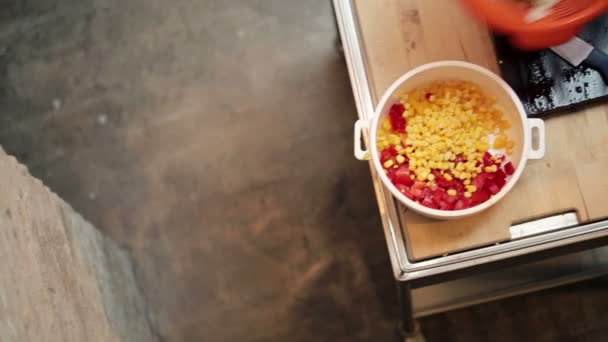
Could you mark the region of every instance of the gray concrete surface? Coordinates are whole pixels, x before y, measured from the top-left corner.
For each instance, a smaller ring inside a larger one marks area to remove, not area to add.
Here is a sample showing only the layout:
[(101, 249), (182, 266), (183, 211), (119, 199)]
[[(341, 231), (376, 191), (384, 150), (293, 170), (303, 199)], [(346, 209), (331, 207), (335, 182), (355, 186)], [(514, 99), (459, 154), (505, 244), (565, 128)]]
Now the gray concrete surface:
[[(333, 46), (335, 35), (329, 1), (222, 0), (42, 0), (18, 1), (0, 0), (0, 145), (29, 166), (32, 171), (110, 237), (133, 252), (138, 280), (158, 320), (158, 332), (168, 341), (391, 341), (396, 306), (388, 258), (366, 165), (353, 160), (351, 149), (354, 107), (345, 66)], [(501, 316), (480, 314), (477, 308), (434, 317), (422, 321), (429, 341), (446, 341), (446, 334), (472, 334), (481, 341), (489, 340), (487, 333), (476, 333), (477, 326), (500, 323), (520, 313), (523, 299), (492, 304), (505, 308)], [(590, 317), (585, 326), (597, 332), (601, 324)], [(557, 301), (563, 292), (547, 292), (546, 301)], [(557, 337), (568, 328), (553, 324)], [(522, 331), (533, 334), (537, 327), (532, 324)], [(534, 314), (535, 303), (526, 307)]]

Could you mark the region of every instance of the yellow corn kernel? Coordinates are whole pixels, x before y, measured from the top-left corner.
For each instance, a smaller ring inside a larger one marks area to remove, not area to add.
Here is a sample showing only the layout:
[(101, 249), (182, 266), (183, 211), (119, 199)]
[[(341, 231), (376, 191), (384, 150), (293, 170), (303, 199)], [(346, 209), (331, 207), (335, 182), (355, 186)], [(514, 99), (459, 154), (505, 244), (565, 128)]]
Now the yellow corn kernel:
[(464, 197), (469, 198), (472, 196), (471, 192), (466, 191), (465, 193), (464, 191)]
[(482, 152), (488, 151), (490, 147), (488, 143), (481, 141), (482, 142), (478, 142), (476, 146), (477, 150), (481, 151)]
[(447, 189), (447, 194), (451, 196), (455, 196), (457, 195), (457, 191), (454, 189), (449, 189), (448, 191)]
[(503, 130), (506, 130), (510, 128), (511, 126), (510, 122), (507, 120), (501, 120), (499, 123), (499, 128)]
[(406, 159), (402, 155), (398, 155), (396, 158), (397, 163), (402, 164), (404, 163)]
[(477, 187), (474, 185), (467, 185), (465, 188), (467, 191), (472, 193), (476, 191), (477, 191)]
[(502, 135), (499, 135), (495, 140), (493, 145), (495, 149), (500, 149), (505, 148), (507, 143), (507, 139), (506, 136)]
[(431, 173), (429, 173), (427, 177), (427, 180), (432, 181), (436, 180), (435, 179), (435, 175)]
[(388, 160), (383, 164), (384, 168), (388, 169), (389, 168), (393, 166), (394, 165), (394, 161), (391, 159), (389, 160)]
[(430, 170), (425, 168), (418, 168), (416, 171), (417, 176), (419, 181), (425, 181), (430, 173)]
[(464, 164), (459, 162), (456, 167), (456, 170), (459, 171), (463, 171), (465, 170), (465, 166)]
[(489, 166), (486, 166), (484, 169), (484, 171), (488, 173), (492, 173), (497, 171), (497, 165), (493, 165)]
[(452, 181), (453, 179), (452, 175), (448, 173), (446, 173), (445, 175), (444, 173), (444, 178), (448, 181)]
[(470, 185), (471, 184), (471, 180), (469, 179), (465, 179), (463, 183), (466, 185)]
[(388, 140), (391, 145), (397, 145), (401, 143), (401, 137), (397, 135), (393, 134), (392, 134), (388, 136)]
[(387, 118), (385, 118), (382, 123), (382, 128), (387, 131), (390, 131), (392, 128), (392, 126), (389, 119)]

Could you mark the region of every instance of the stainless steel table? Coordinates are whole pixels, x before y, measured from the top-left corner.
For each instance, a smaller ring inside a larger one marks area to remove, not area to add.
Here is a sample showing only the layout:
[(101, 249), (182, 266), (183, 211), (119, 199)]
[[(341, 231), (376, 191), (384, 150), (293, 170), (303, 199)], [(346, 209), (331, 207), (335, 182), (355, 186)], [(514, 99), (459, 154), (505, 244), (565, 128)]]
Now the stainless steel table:
[[(369, 166), (374, 186), (393, 271), (399, 287), (403, 317), (400, 327), (405, 338), (414, 334), (414, 318), (441, 312), (452, 309), (596, 277), (608, 273), (608, 248), (601, 247), (608, 244), (608, 220), (580, 225), (574, 213), (566, 213), (511, 227), (511, 240), (507, 242), (417, 262), (408, 258), (403, 228), (407, 223), (400, 217), (397, 203), (380, 181), (374, 168)], [(371, 118), (374, 111), (374, 99), (372, 95), (364, 50), (353, 0), (332, 0), (342, 47), (349, 73), (359, 119)]]

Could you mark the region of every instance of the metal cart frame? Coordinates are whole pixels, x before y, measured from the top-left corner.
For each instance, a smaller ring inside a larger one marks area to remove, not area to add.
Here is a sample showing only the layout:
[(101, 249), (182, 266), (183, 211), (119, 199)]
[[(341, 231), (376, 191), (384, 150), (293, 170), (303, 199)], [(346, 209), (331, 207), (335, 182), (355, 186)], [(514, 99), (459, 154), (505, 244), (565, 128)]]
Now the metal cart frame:
[[(452, 280), (470, 277), (499, 268), (515, 266), (608, 245), (608, 220), (579, 225), (576, 219), (576, 215), (567, 213), (520, 225), (518, 235), (510, 241), (421, 261), (412, 261), (407, 255), (405, 236), (402, 229), (406, 223), (401, 220), (396, 201), (382, 184), (375, 170), (370, 163), (370, 169), (392, 266), (397, 283), (402, 317), (398, 328), (404, 340), (417, 334), (412, 305), (412, 290)], [(340, 35), (341, 45), (348, 69), (359, 119), (369, 119), (374, 114), (374, 100), (370, 86), (367, 66), (356, 13), (353, 0), (332, 0), (337, 25)], [(594, 269), (571, 278), (555, 280), (536, 287), (530, 287), (530, 290), (549, 287), (602, 275), (608, 272), (608, 263), (602, 259)], [(481, 302), (484, 300), (470, 300), (470, 302)], [(367, 135), (363, 138), (367, 144)]]

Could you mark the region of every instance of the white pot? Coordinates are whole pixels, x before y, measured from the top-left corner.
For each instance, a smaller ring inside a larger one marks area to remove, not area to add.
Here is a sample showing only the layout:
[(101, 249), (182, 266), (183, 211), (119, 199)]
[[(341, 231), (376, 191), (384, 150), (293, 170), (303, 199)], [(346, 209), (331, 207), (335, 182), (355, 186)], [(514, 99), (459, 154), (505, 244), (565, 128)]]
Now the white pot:
[[(423, 215), (439, 219), (454, 219), (469, 216), (480, 212), (495, 204), (511, 190), (523, 172), (527, 159), (541, 159), (545, 152), (545, 135), (544, 122), (539, 119), (531, 119), (527, 117), (521, 102), (515, 93), (504, 80), (489, 70), (473, 64), (457, 61), (443, 61), (423, 65), (412, 70), (401, 77), (389, 88), (383, 96), (372, 118), (368, 120), (358, 120), (355, 125), (355, 156), (361, 160), (365, 160), (370, 154), (361, 147), (361, 130), (368, 129), (369, 135), (369, 146), (373, 164), (383, 183), (397, 199), (409, 208)], [(480, 86), (483, 91), (497, 98), (497, 104), (504, 109), (504, 118), (509, 120), (512, 126), (506, 133), (515, 143), (512, 155), (507, 156), (515, 168), (514, 174), (508, 178), (507, 182), (500, 192), (492, 196), (488, 201), (473, 207), (461, 210), (449, 211), (428, 208), (408, 198), (395, 187), (386, 174), (381, 164), (379, 152), (377, 148), (377, 133), (379, 124), (388, 113), (391, 106), (398, 100), (401, 95), (434, 82), (443, 80), (459, 80), (470, 81)], [(538, 132), (538, 144), (537, 148), (532, 148), (532, 132), (535, 128)]]

